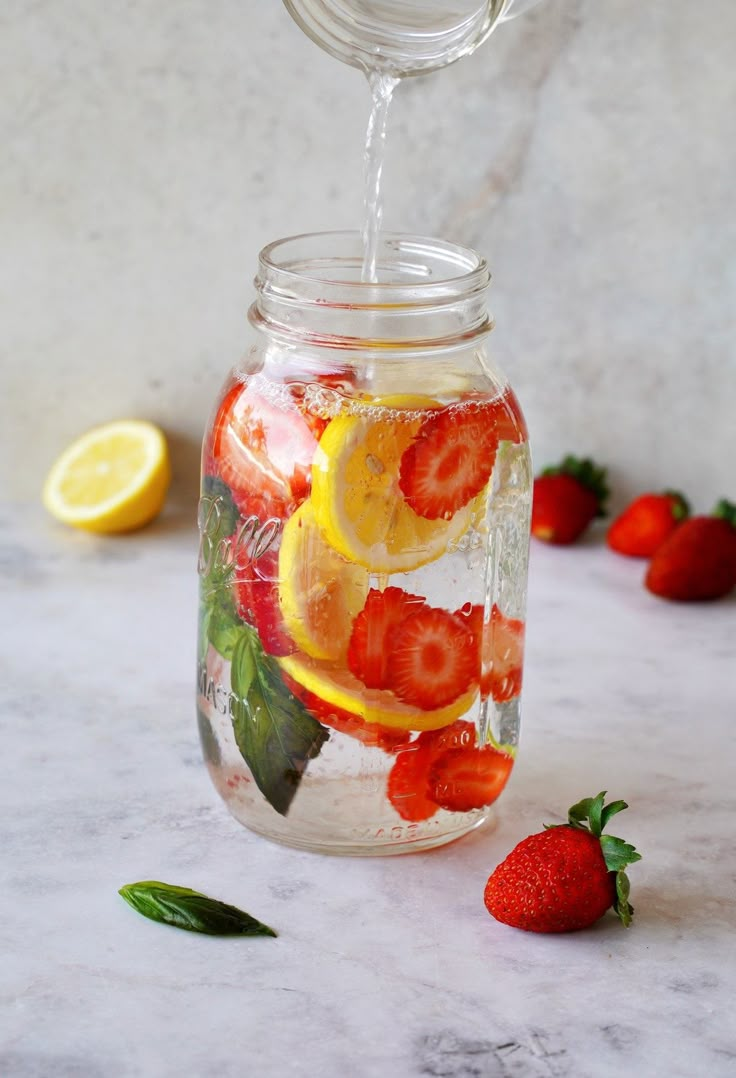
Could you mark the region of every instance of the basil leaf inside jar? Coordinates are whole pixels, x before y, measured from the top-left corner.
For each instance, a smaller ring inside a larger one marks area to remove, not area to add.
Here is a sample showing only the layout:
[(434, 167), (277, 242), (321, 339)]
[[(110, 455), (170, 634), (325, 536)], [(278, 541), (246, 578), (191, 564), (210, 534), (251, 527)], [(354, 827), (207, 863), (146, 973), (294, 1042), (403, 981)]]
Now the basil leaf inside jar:
[(276, 932), (244, 911), (191, 889), (156, 881), (141, 881), (121, 887), (119, 893), (136, 911), (149, 919), (188, 931), (212, 935), (278, 936)]
[(239, 749), (250, 769), (256, 784), (270, 805), (281, 815), (286, 816), (309, 761), (317, 757), (329, 735), (328, 731), (313, 717), (285, 685), (277, 661), (264, 653), (255, 631), (244, 628), (233, 651), (231, 671), (231, 711), (234, 736)]

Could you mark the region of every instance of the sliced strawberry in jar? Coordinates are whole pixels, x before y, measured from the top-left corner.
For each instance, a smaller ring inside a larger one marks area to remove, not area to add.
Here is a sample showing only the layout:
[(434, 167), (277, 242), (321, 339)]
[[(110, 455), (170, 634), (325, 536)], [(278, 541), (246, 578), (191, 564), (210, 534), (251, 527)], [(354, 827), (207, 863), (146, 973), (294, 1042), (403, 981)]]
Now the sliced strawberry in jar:
[(392, 636), (397, 628), (408, 615), (425, 605), (425, 598), (408, 593), (397, 587), (391, 586), (382, 590), (370, 589), (363, 609), (354, 620), (348, 651), (348, 667), (369, 688), (387, 688), (388, 666)]
[(505, 616), (495, 603), (492, 608), (490, 625), (484, 629), (483, 606), (467, 604), (455, 613), (455, 617), (466, 623), (472, 635), (476, 652), (477, 668), (482, 671), (480, 679), (481, 696), (490, 696), (498, 703), (506, 702), (520, 694), (522, 681), (525, 622)]
[(239, 617), (256, 629), (263, 649), (269, 654), (276, 656), (292, 654), (296, 649), (296, 645), (287, 632), (279, 605), (278, 576), (278, 552), (270, 549), (256, 558), (236, 555), (234, 566), (232, 587), (235, 606)]
[(490, 746), (480, 748), (457, 748), (449, 749), (434, 760), (430, 769), (428, 785), (428, 796), (441, 807), (451, 811), (467, 812), (488, 806), (496, 800), (506, 785), (513, 766), (513, 757)]
[(421, 732), (416, 739), (419, 744), (430, 748), (433, 760), (450, 749), (459, 748), (472, 748), (476, 745), (477, 737), (476, 727), (472, 722), (465, 720), (458, 720), (448, 726), (435, 730)]
[(459, 720), (446, 727), (432, 731), (424, 731), (413, 741), (407, 744), (399, 753), (389, 775), (387, 791), (388, 799), (402, 818), (414, 821), (428, 819), (436, 813), (439, 807), (430, 795), (429, 788), (430, 771), (435, 760), (449, 750), (462, 747), (473, 748), (476, 743), (476, 730), (473, 722)]
[(401, 818), (408, 821), (417, 822), (431, 818), (438, 810), (438, 805), (428, 795), (429, 772), (433, 757), (431, 746), (421, 744), (418, 740), (413, 742), (405, 749), (399, 752), (388, 776), (387, 791), (388, 799)]
[(251, 384), (236, 382), (225, 394), (216, 416), (205, 453), (205, 467), (211, 467), (230, 488), (235, 502), (243, 516), (283, 516), (308, 496), (311, 484), (311, 467), (318, 440), (296, 404), (287, 400), (278, 406), (264, 399)]
[(490, 403), (470, 401), (458, 405), (449, 406), (431, 415), (422, 425), (415, 439), (404, 452), (401, 460), (399, 486), (408, 504), (418, 515), (427, 519), (451, 519), (457, 511), (469, 503), (487, 484), (493, 468), (499, 439)]
[(320, 722), (343, 734), (352, 737), (368, 747), (375, 747), (392, 754), (401, 746), (406, 744), (407, 735), (405, 731), (386, 727), (379, 724), (364, 721), (358, 716), (325, 701), (299, 684), (296, 680), (284, 672), (282, 676), (289, 689)]
[(392, 637), (393, 646), (387, 660), (387, 686), (404, 703), (425, 710), (440, 708), (451, 703), (467, 691), (477, 675), (477, 655), (472, 634), (460, 620), (444, 609), (424, 606), (420, 610), (407, 616), (395, 630)]

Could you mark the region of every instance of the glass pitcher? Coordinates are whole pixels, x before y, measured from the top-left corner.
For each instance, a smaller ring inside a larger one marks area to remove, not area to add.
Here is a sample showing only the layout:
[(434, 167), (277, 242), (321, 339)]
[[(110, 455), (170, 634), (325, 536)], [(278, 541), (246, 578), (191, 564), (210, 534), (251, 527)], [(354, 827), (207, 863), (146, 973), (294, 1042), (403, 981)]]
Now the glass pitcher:
[(294, 19), (309, 37), (335, 57), (367, 72), (378, 71), (398, 77), (421, 74), (447, 65), (474, 51), (489, 35), (497, 25), (526, 11), (540, 0), (284, 0), (285, 5)]
[(363, 245), (358, 232), (307, 235), (273, 243), (262, 252), (250, 317), (257, 339), (220, 390), (204, 439), (199, 524), (200, 607), (197, 712), (203, 752), (214, 784), (237, 820), (272, 840), (318, 851), (347, 854), (399, 853), (442, 845), (487, 822), (513, 768), (518, 740), (532, 476), (525, 424), (515, 395), (489, 352), (488, 268), (473, 251), (440, 241), (382, 232), (378, 248), (377, 283), (362, 282)]

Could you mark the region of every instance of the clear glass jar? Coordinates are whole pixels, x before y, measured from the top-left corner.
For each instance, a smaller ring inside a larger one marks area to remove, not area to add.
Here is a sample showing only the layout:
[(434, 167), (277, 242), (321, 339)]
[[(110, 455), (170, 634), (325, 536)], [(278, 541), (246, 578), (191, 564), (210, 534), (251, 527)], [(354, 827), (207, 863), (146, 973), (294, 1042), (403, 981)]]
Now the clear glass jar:
[(333, 56), (365, 71), (380, 71), (397, 76), (422, 74), (447, 65), (471, 53), (485, 41), (496, 25), (526, 11), (540, 0), (284, 0), (286, 8), (305, 33)]
[(491, 323), (484, 300), (490, 276), (485, 261), (470, 250), (435, 240), (383, 233), (379, 244), (378, 283), (361, 283), (363, 247), (358, 233), (325, 233), (278, 241), (262, 251), (250, 319), (257, 340), (224, 384), (204, 438), (199, 513), (201, 588), (197, 710), (203, 752), (213, 781), (234, 817), (258, 834), (294, 846), (342, 854), (396, 853), (438, 846), (486, 822), (512, 770), (518, 739), (532, 477), (525, 425), (517, 400), (486, 349)]

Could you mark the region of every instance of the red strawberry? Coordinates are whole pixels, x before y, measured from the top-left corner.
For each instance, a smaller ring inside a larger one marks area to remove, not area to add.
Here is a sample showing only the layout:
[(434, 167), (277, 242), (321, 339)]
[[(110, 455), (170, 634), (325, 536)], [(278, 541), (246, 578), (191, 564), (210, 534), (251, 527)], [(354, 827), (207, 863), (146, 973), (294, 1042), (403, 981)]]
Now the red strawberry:
[(645, 585), (652, 594), (668, 599), (686, 601), (713, 600), (729, 594), (736, 585), (736, 504), (722, 500), (716, 507), (712, 516), (693, 517), (684, 523), (659, 547), (650, 564), (645, 577)]
[(270, 549), (257, 559), (246, 561), (244, 556), (242, 562), (236, 560), (232, 586), (237, 615), (256, 629), (262, 646), (267, 653), (278, 656), (290, 654), (296, 650), (296, 646), (286, 630), (280, 610), (278, 592), (278, 552)]
[(606, 483), (606, 472), (587, 458), (582, 460), (568, 455), (558, 467), (547, 468), (535, 479), (531, 526), (531, 532), (537, 538), (550, 543), (563, 545), (572, 543), (584, 532), (595, 517), (605, 515), (604, 505), (609, 493)]
[(666, 491), (658, 494), (649, 493), (639, 496), (615, 519), (608, 529), (607, 538), (608, 546), (618, 553), (632, 557), (651, 557), (668, 536), (689, 516), (689, 506), (684, 496), (677, 492)]
[(477, 655), (471, 631), (460, 620), (444, 609), (424, 606), (416, 612), (408, 615), (394, 631), (391, 638), (393, 646), (388, 657), (386, 686), (407, 704), (426, 710), (431, 710), (448, 705), (468, 690), (477, 674)]
[(521, 620), (506, 617), (495, 603), (492, 608), (490, 628), (484, 633), (483, 606), (466, 604), (454, 616), (467, 622), (477, 649), (476, 661), (478, 669), (482, 671), (480, 679), (481, 696), (490, 696), (498, 703), (506, 702), (520, 694), (522, 682), (525, 623)]
[(369, 747), (377, 747), (388, 753), (396, 752), (399, 747), (406, 745), (406, 731), (363, 721), (360, 717), (346, 710), (338, 708), (306, 689), (282, 670), (282, 676), (289, 689), (321, 723), (334, 729), (338, 732), (354, 738)]
[(467, 812), (489, 805), (496, 800), (506, 785), (513, 766), (513, 757), (490, 746), (479, 748), (461, 748), (449, 749), (432, 764), (429, 777), (429, 795), (440, 807), (453, 811)]
[(238, 381), (225, 394), (212, 426), (205, 450), (205, 466), (212, 469), (231, 489), (235, 503), (243, 516), (256, 515), (263, 521), (269, 516), (284, 516), (308, 496), (311, 483), (311, 464), (317, 444), (317, 439), (297, 406), (278, 407), (261, 397), (252, 385)]
[(428, 778), (432, 760), (432, 752), (430, 747), (422, 744), (418, 740), (412, 742), (403, 750), (399, 752), (388, 776), (387, 797), (402, 819), (416, 822), (430, 818), (438, 811), (438, 806), (428, 795)]
[[(492, 472), (499, 440), (498, 427), (505, 418), (504, 433), (509, 433), (508, 409), (499, 397), (493, 401), (468, 401), (461, 406), (453, 405), (433, 413), (422, 425), (415, 439), (403, 454), (400, 467), (399, 486), (408, 504), (419, 515), (428, 519), (449, 519), (485, 487)], [(515, 440), (522, 440), (518, 432)]]
[(492, 873), (486, 885), (484, 899), (489, 913), (502, 923), (529, 931), (545, 933), (574, 931), (591, 926), (612, 906), (626, 927), (630, 924), (634, 909), (628, 903), (629, 883), (624, 870), (628, 864), (641, 860), (634, 847), (621, 840), (601, 833), (612, 815), (628, 807), (624, 801), (616, 801), (604, 807), (605, 791), (596, 797), (583, 800), (570, 809), (567, 825), (551, 827), (522, 841)]
[(410, 614), (424, 605), (426, 601), (421, 597), (410, 594), (397, 587), (390, 586), (382, 590), (370, 589), (363, 609), (354, 620), (347, 656), (348, 666), (352, 673), (371, 688), (385, 688), (387, 684), (387, 667), (391, 644), (391, 638), (398, 625)]
[(475, 747), (477, 738), (476, 728), (473, 722), (466, 720), (457, 720), (451, 724), (436, 730), (424, 731), (417, 736), (416, 742), (423, 746), (427, 746), (431, 751), (433, 760), (438, 758), (447, 751), (453, 749), (471, 749)]
[(431, 767), (437, 758), (461, 746), (472, 748), (476, 741), (476, 732), (474, 724), (467, 721), (459, 720), (449, 726), (435, 731), (423, 731), (415, 740), (408, 743), (399, 753), (389, 774), (387, 794), (393, 806), (403, 819), (417, 821), (429, 818), (438, 811), (439, 805), (429, 796), (429, 780)]

